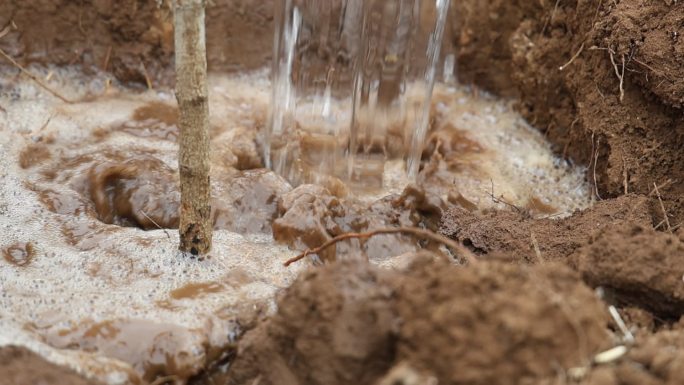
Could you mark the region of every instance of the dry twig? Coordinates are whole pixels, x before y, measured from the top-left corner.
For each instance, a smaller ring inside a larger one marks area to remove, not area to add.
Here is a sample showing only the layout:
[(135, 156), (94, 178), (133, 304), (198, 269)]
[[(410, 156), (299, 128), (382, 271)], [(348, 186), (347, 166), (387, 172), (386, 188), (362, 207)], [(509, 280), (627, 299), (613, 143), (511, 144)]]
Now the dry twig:
[(284, 263), (286, 267), (312, 254), (317, 254), (341, 241), (349, 239), (367, 239), (377, 235), (390, 234), (395, 234), (400, 233), (413, 235), (424, 239), (428, 239), (442, 244), (459, 253), (459, 256), (469, 263), (474, 264), (478, 262), (473, 253), (461, 244), (446, 237), (425, 229), (409, 227), (399, 227), (395, 228), (383, 228), (361, 233), (345, 233), (330, 239), (320, 246), (309, 249), (295, 257), (290, 259)]
[(66, 103), (70, 104), (75, 103), (62, 95), (47, 85), (21, 65), (17, 62), (3, 50), (0, 48), (0, 54), (13, 65), (39, 85), (39, 86), (47, 91), (54, 96), (58, 98)]
[(499, 204), (503, 204), (511, 208), (517, 212), (518, 213), (523, 214), (524, 210), (521, 208), (511, 203), (506, 201), (503, 197), (503, 195), (497, 198), (494, 193), (494, 183), (492, 179), (490, 179), (491, 185), (491, 192), (488, 192), (488, 194), (494, 203)]
[(592, 137), (591, 139), (592, 143), (593, 171), (592, 169), (593, 174), (594, 186), (595, 194), (598, 200), (602, 200), (598, 190), (597, 180), (596, 173), (596, 167), (599, 155), (600, 142), (600, 138), (597, 139), (596, 146), (594, 146), (594, 140), (595, 132), (592, 132)]
[(141, 210), (140, 211), (145, 218), (146, 218), (159, 229), (163, 231), (166, 235), (168, 239), (171, 239), (170, 235), (167, 230), (163, 228), (155, 221), (144, 212), (146, 211)]

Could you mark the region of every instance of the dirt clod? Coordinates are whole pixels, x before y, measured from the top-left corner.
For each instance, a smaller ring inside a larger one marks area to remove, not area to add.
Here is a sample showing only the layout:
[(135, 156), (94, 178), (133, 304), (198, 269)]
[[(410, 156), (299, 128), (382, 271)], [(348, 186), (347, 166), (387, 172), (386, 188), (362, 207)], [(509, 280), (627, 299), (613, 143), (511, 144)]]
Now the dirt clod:
[(460, 241), (477, 253), (503, 257), (511, 259), (533, 261), (537, 259), (532, 236), (537, 242), (542, 259), (547, 260), (565, 260), (577, 249), (587, 243), (591, 236), (598, 230), (628, 221), (648, 226), (651, 220), (647, 198), (637, 196), (625, 196), (613, 200), (598, 202), (594, 207), (564, 219), (533, 219), (523, 213), (514, 210), (504, 211), (471, 212), (461, 207), (456, 206), (447, 211), (442, 222), (441, 233)]
[(684, 261), (681, 257), (684, 253), (684, 236), (681, 232), (675, 235), (657, 232), (650, 227), (634, 224), (626, 224), (605, 229), (591, 238), (588, 244), (577, 251), (577, 267), (586, 281), (596, 286), (604, 286), (615, 290), (623, 296), (628, 298), (629, 303), (637, 304), (662, 316), (677, 319), (684, 314)]
[(325, 384), (368, 384), (388, 370), (394, 356), (393, 345), (393, 330), (396, 326), (396, 318), (392, 304), (393, 293), (387, 274), (372, 267), (365, 262), (347, 261), (304, 273), (279, 301), (279, 313), (247, 334), (241, 342), (237, 360), (228, 373), (228, 384), (250, 384), (258, 380), (260, 384), (268, 385)]
[(488, 263), (468, 268), (450, 266), (430, 258), (419, 257), (406, 274), (378, 269), (361, 261), (336, 263), (304, 274), (280, 299), (278, 314), (248, 333), (241, 342), (236, 361), (228, 375), (233, 384), (248, 384), (258, 377), (265, 384), (337, 384), (385, 382), (402, 374), (409, 377), (436, 378), (440, 384), (516, 384), (523, 380), (536, 380), (555, 377), (558, 367), (568, 368), (588, 363), (594, 353), (610, 346), (611, 342), (606, 327), (608, 320), (605, 308), (591, 290), (583, 284), (575, 273), (560, 265), (552, 264), (534, 267), (494, 263)]

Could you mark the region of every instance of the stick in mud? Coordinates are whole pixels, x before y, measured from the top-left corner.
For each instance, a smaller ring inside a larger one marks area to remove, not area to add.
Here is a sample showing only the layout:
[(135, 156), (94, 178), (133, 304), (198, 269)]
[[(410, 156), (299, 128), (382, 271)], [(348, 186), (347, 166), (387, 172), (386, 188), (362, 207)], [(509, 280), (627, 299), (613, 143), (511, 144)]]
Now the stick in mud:
[(210, 197), (209, 133), (206, 48), (205, 27), (205, 0), (176, 0), (174, 4), (176, 85), (176, 96), (180, 110), (179, 129), (179, 163), (181, 198), (180, 219), (180, 250), (195, 255), (208, 253), (211, 249), (212, 237)]
[(295, 257), (290, 259), (283, 264), (287, 267), (309, 255), (319, 253), (329, 247), (341, 241), (349, 239), (367, 239), (377, 235), (388, 234), (395, 234), (399, 233), (410, 234), (424, 239), (428, 239), (442, 244), (450, 248), (468, 263), (473, 264), (478, 263), (476, 256), (462, 244), (446, 237), (425, 229), (410, 227), (399, 227), (395, 228), (387, 228), (377, 229), (363, 233), (345, 233), (330, 239), (320, 246), (309, 249)]

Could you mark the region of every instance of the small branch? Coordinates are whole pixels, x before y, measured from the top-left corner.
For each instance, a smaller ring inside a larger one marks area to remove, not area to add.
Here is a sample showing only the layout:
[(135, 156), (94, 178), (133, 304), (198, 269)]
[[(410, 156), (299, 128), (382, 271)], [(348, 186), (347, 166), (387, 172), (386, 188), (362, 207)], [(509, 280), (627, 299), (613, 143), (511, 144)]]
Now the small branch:
[(494, 184), (493, 179), (490, 179), (491, 185), (491, 192), (487, 192), (490, 197), (495, 204), (503, 204), (511, 208), (517, 212), (518, 213), (523, 214), (524, 210), (517, 206), (513, 204), (508, 202), (503, 198), (503, 193), (498, 199), (494, 194)]
[(64, 102), (69, 104), (73, 104), (73, 101), (65, 97), (47, 85), (21, 65), (17, 62), (3, 50), (0, 48), (0, 55), (2, 56), (22, 72), (30, 78), (39, 85), (39, 86)]
[(170, 235), (167, 230), (163, 228), (155, 221), (150, 217), (142, 210), (140, 210), (140, 211), (145, 218), (146, 218), (159, 229), (163, 231), (166, 235), (168, 239), (171, 239)]
[(478, 261), (473, 253), (461, 244), (446, 237), (424, 229), (408, 227), (400, 227), (396, 228), (384, 228), (362, 233), (345, 233), (327, 241), (319, 247), (309, 249), (295, 257), (290, 259), (284, 263), (286, 267), (294, 263), (303, 259), (311, 254), (317, 254), (331, 246), (341, 241), (349, 239), (367, 239), (377, 235), (388, 234), (395, 234), (400, 233), (413, 235), (420, 238), (426, 238), (446, 246), (459, 253), (461, 257), (467, 262), (473, 264), (477, 263)]

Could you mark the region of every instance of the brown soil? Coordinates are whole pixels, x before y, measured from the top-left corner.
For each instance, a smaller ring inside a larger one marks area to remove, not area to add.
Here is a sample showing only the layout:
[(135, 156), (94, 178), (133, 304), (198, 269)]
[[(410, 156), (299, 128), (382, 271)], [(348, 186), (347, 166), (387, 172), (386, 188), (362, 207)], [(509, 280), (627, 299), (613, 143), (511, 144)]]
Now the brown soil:
[[(617, 197), (627, 192), (649, 194), (658, 185), (666, 184), (660, 191), (671, 221), (677, 224), (684, 220), (683, 182), (684, 164), (680, 150), (684, 144), (680, 106), (684, 88), (684, 84), (676, 75), (684, 70), (682, 57), (684, 41), (678, 37), (684, 4), (670, 1), (644, 3), (638, 0), (569, 2), (489, 0), (454, 2), (458, 21), (452, 25), (459, 49), (459, 76), (462, 81), (472, 82), (496, 93), (519, 98), (519, 108), (535, 126), (539, 127), (555, 145), (558, 151), (580, 163), (589, 165), (588, 177), (598, 185), (598, 194), (603, 198)], [(623, 80), (624, 98), (620, 94), (620, 81), (615, 70)]]
[(676, 234), (660, 233), (653, 230), (651, 226), (629, 223), (605, 228), (595, 235), (580, 249), (575, 257), (578, 269), (588, 283), (613, 289), (628, 303), (638, 305), (664, 317), (672, 317), (676, 320), (683, 315), (684, 303), (684, 241), (684, 234), (680, 231)]
[(478, 254), (509, 258), (531, 262), (536, 262), (538, 258), (534, 244), (536, 240), (541, 260), (564, 261), (579, 248), (588, 243), (592, 235), (599, 230), (627, 222), (633, 222), (648, 226), (651, 222), (646, 198), (642, 196), (630, 195), (607, 201), (598, 202), (593, 208), (564, 219), (533, 219), (523, 210), (471, 212), (461, 207), (453, 207), (445, 213), (442, 224), (441, 232), (450, 237), (459, 240)]
[[(461, 196), (450, 196), (449, 205), (415, 188), (375, 204), (370, 210), (345, 203), (342, 186), (301, 186), (291, 192), (268, 174), (249, 170), (261, 166), (252, 132), (222, 140), (233, 144), (222, 158), (232, 173), (217, 183), (242, 183), (237, 195), (215, 205), (226, 208), (220, 227), (241, 231), (270, 232), (293, 247), (311, 247), (347, 231), (363, 231), (376, 226), (421, 225), (463, 242), (484, 261), (469, 267), (450, 266), (419, 257), (406, 272), (390, 272), (369, 266), (358, 254), (376, 258), (421, 249), (416, 239), (379, 237), (362, 244), (342, 244), (322, 257), (328, 261), (344, 255), (358, 258), (306, 272), (280, 299), (278, 313), (245, 334), (228, 372), (223, 364), (195, 382), (215, 384), (424, 384), (436, 379), (442, 384), (567, 384), (573, 372), (578, 383), (597, 385), (678, 384), (684, 375), (684, 325), (679, 320), (684, 314), (684, 233), (678, 226), (684, 221), (684, 129), (681, 117), (684, 94), (684, 41), (680, 35), (684, 3), (675, 1), (603, 0), (575, 1), (469, 0), (453, 2), (446, 46), (458, 53), (458, 77), (496, 94), (516, 99), (518, 108), (553, 144), (557, 153), (587, 167), (587, 177), (595, 185), (596, 206), (565, 219), (534, 219), (548, 208), (531, 201), (527, 208), (480, 212)], [(8, 27), (0, 47), (23, 64), (79, 65), (85, 70), (104, 69), (123, 82), (154, 86), (172, 84), (172, 31), (167, 7), (158, 8), (155, 1), (119, 1), (13, 0), (0, 3), (0, 31)], [(58, 213), (99, 216), (103, 221), (153, 228), (148, 216), (165, 227), (175, 227), (176, 178), (169, 172), (145, 173), (156, 163), (130, 161), (104, 154), (109, 167), (82, 181), (99, 158), (53, 160), (65, 174), (46, 173), (74, 186), (73, 197), (38, 189), (42, 201)], [(268, 63), (272, 49), (273, 1), (216, 0), (208, 7), (208, 39), (210, 68), (223, 71), (253, 69)], [(606, 364), (590, 363), (594, 354), (620, 343), (615, 327), (590, 287), (602, 287), (606, 301), (616, 304), (626, 323), (636, 329), (636, 341), (624, 358)], [(151, 135), (142, 129), (154, 125), (154, 139), (176, 140), (175, 110), (153, 105), (137, 115), (135, 123), (115, 128), (139, 136)], [(1, 380), (37, 375), (52, 369), (25, 351), (0, 349)], [(163, 207), (136, 206), (135, 195), (152, 178), (171, 197)], [(27, 148), (21, 159), (21, 168), (52, 161), (52, 155), (41, 143)], [(77, 237), (91, 230), (66, 228), (81, 248), (97, 247), (97, 241)], [(250, 224), (237, 221), (256, 207), (264, 208)], [(57, 375), (67, 383), (78, 383), (70, 373)], [(429, 144), (437, 149), (438, 136)]]
[(443, 384), (511, 384), (556, 377), (557, 367), (582, 366), (592, 354), (610, 346), (607, 312), (602, 304), (571, 270), (560, 265), (550, 264), (537, 267), (527, 267), (491, 262), (467, 270), (420, 256), (405, 274), (380, 270), (362, 262), (337, 263), (305, 274), (280, 298), (278, 314), (247, 333), (241, 342), (236, 361), (228, 373), (228, 384), (249, 384), (260, 379), (260, 384), (372, 384), (381, 379), (393, 367), (403, 362), (424, 375), (436, 377)]
[(10, 346), (0, 348), (0, 385), (36, 385), (40, 384), (59, 385), (98, 385), (93, 381), (87, 380), (72, 371), (48, 362), (36, 354), (23, 348)]
[[(0, 48), (24, 65), (33, 64), (79, 65), (86, 71), (100, 69), (111, 72), (117, 79), (125, 83), (152, 86), (172, 84), (173, 40), (173, 26), (167, 1), (113, 0), (81, 1), (59, 0), (44, 0), (36, 1), (10, 0), (0, 3), (0, 30), (9, 27), (9, 33), (0, 40)], [(235, 71), (254, 69), (267, 64), (272, 54), (273, 1), (224, 0), (219, 2), (210, 2), (207, 11), (207, 43), (209, 54), (210, 69)]]

